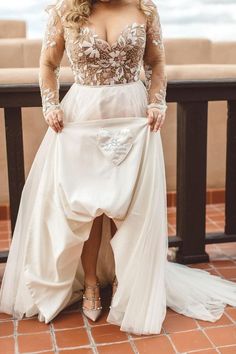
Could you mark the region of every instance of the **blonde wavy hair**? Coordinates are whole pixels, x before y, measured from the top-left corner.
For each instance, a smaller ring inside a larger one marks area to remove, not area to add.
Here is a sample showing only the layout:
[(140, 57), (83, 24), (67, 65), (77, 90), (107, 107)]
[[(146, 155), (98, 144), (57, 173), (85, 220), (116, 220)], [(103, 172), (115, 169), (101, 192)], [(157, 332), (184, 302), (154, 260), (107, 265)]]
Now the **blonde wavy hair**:
[[(70, 27), (75, 30), (79, 30), (79, 27), (87, 23), (89, 17), (91, 13), (93, 4), (97, 2), (99, 0), (68, 0), (69, 6), (67, 13), (65, 15), (65, 19), (67, 23), (67, 26)], [(141, 0), (137, 0), (137, 5), (139, 10), (140, 9), (146, 16), (148, 15), (153, 16), (153, 7), (146, 4), (145, 1)]]

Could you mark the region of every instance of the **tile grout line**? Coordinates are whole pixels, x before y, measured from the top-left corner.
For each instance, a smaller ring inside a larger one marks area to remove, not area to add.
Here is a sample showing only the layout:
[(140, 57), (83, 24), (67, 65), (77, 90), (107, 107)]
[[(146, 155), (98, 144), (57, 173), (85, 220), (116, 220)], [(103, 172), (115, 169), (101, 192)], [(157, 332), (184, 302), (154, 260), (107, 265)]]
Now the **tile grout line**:
[(63, 314), (78, 313), (80, 313), (80, 309), (66, 309), (68, 310), (64, 309), (63, 312)]
[[(198, 324), (197, 324), (199, 327), (192, 329), (186, 330), (176, 331), (172, 333), (178, 333), (189, 332), (194, 331), (198, 329), (203, 330), (208, 329), (212, 329), (225, 328), (229, 326), (233, 326), (235, 324), (233, 323), (229, 323), (231, 324), (220, 325), (216, 326), (218, 325), (206, 327), (202, 327)], [(194, 318), (191, 318), (196, 321), (198, 321)]]
[(163, 327), (164, 334), (169, 340), (172, 346), (175, 351), (176, 354), (180, 354), (179, 353), (173, 341), (172, 340), (171, 335), (170, 337), (170, 333), (168, 333), (165, 329), (163, 325), (162, 329)]
[[(101, 347), (105, 347), (109, 345), (114, 345), (126, 343), (128, 342), (133, 350), (135, 354), (139, 354), (139, 353), (134, 343), (133, 344), (133, 339), (129, 333), (127, 332), (123, 332), (126, 334), (128, 341), (126, 340), (109, 342), (101, 343), (97, 344), (97, 348)], [(109, 323), (108, 324), (109, 326)]]
[[(232, 321), (235, 326), (236, 324), (236, 320), (233, 319), (230, 315), (229, 313), (228, 315), (228, 313), (225, 309), (224, 313), (226, 316), (227, 317)], [(236, 307), (231, 307), (234, 308), (236, 309)]]
[[(235, 344), (230, 344), (226, 345), (222, 345), (218, 347), (219, 351), (221, 348), (228, 348), (235, 347)], [(221, 351), (218, 352), (221, 354)]]
[(25, 352), (21, 354), (41, 354), (50, 352), (52, 350), (44, 349), (46, 350), (42, 350), (34, 352)]
[(217, 353), (220, 354), (222, 353), (217, 349), (219, 348), (215, 348), (210, 347), (208, 348), (200, 349), (200, 350), (198, 349), (194, 349), (194, 350), (182, 353), (179, 354), (192, 354), (196, 353), (194, 354), (200, 354), (198, 353), (203, 351), (201, 350), (205, 351), (212, 350), (216, 350)]
[(111, 345), (116, 344), (114, 345), (119, 344), (123, 344), (129, 342), (128, 338), (127, 340), (122, 340), (118, 341), (108, 342), (99, 343), (98, 342), (97, 347), (106, 347), (107, 345)]
[(217, 352), (218, 353), (220, 354), (220, 352), (214, 343), (209, 337), (205, 331), (205, 329), (203, 328), (201, 329), (203, 333), (207, 338), (212, 345), (213, 346), (213, 350), (214, 348)]
[(133, 338), (131, 334), (129, 333), (127, 333), (127, 336), (131, 347), (135, 354), (139, 354), (139, 352), (136, 346)]
[[(215, 348), (216, 352), (220, 354), (219, 350), (217, 348), (210, 338), (209, 337), (205, 332), (203, 326), (202, 328), (196, 320), (195, 319), (197, 326), (197, 328), (200, 329), (203, 334), (204, 334), (211, 344), (214, 350)], [(213, 328), (216, 328), (214, 325)], [(211, 347), (210, 349), (212, 349)]]
[[(154, 334), (150, 335), (149, 337), (145, 335), (144, 338), (141, 334), (140, 337), (134, 338), (136, 339), (132, 338), (133, 343), (134, 341), (134, 345), (136, 348), (135, 343), (136, 341), (140, 341), (145, 339), (150, 340), (148, 339), (152, 338), (167, 337), (170, 341), (173, 347), (176, 352), (175, 354), (184, 354), (179, 352), (178, 352), (171, 338), (169, 332), (168, 334), (162, 326), (164, 333)], [(187, 332), (185, 331), (182, 331), (178, 332), (173, 332), (176, 333)], [(138, 352), (138, 354), (142, 354), (140, 353)]]
[(19, 353), (18, 342), (18, 320), (14, 319), (13, 318), (14, 332), (14, 346), (15, 354), (18, 354)]
[(85, 315), (81, 312), (81, 314), (83, 318), (86, 331), (87, 335), (88, 335), (89, 341), (91, 345), (93, 353), (95, 354), (99, 354), (97, 348), (96, 343), (93, 337), (91, 332), (91, 328), (89, 324), (88, 320)]
[[(100, 347), (106, 347), (107, 345), (111, 345), (116, 344), (114, 345), (119, 344), (123, 344), (128, 342), (129, 344), (129, 340), (122, 340), (118, 341), (108, 342), (98, 343), (97, 345), (98, 349)], [(136, 338), (139, 339), (143, 339), (141, 338)]]
[(58, 350), (57, 344), (55, 332), (53, 323), (51, 321), (50, 324), (50, 329), (51, 337), (53, 348), (54, 354), (58, 354), (59, 352), (59, 348)]
[(54, 332), (56, 333), (57, 332), (61, 332), (65, 331), (65, 332), (67, 331), (79, 329), (85, 328), (85, 325), (81, 325), (83, 326), (68, 327), (64, 328), (57, 328), (59, 329), (54, 328)]
[[(217, 245), (219, 244), (216, 244), (216, 248), (219, 253), (220, 251), (222, 255), (228, 259), (226, 260), (230, 260), (234, 262), (235, 264), (236, 262), (236, 258), (231, 257), (233, 256), (227, 255), (227, 253), (224, 253), (223, 249), (219, 248), (221, 247)], [(221, 260), (225, 260), (227, 259), (223, 259)]]
[[(213, 270), (216, 271), (217, 274), (224, 279), (228, 280), (232, 279), (230, 277), (230, 279), (228, 279), (222, 275), (218, 269), (219, 269), (219, 267), (215, 267), (213, 263), (212, 264)], [(227, 269), (236, 268), (233, 266), (229, 266), (227, 267), (223, 267), (220, 269)], [(234, 279), (236, 278), (232, 278), (233, 279)], [(230, 258), (229, 256), (228, 258)]]

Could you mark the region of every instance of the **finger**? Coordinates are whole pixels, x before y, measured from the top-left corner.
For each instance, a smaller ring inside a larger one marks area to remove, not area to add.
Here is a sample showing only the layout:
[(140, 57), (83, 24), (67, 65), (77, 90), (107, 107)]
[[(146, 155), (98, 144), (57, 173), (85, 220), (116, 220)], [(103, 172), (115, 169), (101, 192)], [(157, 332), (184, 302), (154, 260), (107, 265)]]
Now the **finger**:
[(160, 128), (162, 120), (162, 117), (159, 117), (161, 118), (157, 121), (156, 130), (157, 132)]
[(57, 132), (57, 130), (54, 124), (54, 122), (51, 116), (49, 119), (49, 124), (52, 129), (56, 132)]
[(153, 121), (151, 125), (150, 126), (150, 130), (153, 131), (155, 124), (155, 119), (153, 119)]
[(149, 125), (153, 124), (153, 118), (154, 120), (153, 113), (154, 112), (150, 111), (148, 113), (148, 124), (151, 124)]
[(162, 115), (161, 117), (158, 129), (160, 130), (164, 122), (164, 118)]
[(64, 126), (64, 123), (62, 118), (59, 120), (58, 121), (61, 128), (61, 131)]
[(153, 117), (150, 123), (149, 122), (150, 128), (151, 132), (152, 131), (154, 126), (155, 121)]
[(159, 114), (158, 111), (154, 111), (153, 114), (154, 118), (153, 121), (152, 130), (156, 131), (155, 130), (155, 128), (158, 123), (158, 120), (157, 122)]
[(57, 118), (55, 119), (54, 120), (54, 125), (57, 130), (57, 131), (61, 131), (61, 127), (59, 123)]
[(152, 117), (149, 121), (149, 123), (148, 123), (150, 127), (150, 130), (153, 130), (153, 128), (155, 121)]
[(55, 131), (56, 133), (57, 131), (57, 130), (53, 124), (49, 126)]
[(160, 129), (161, 129), (164, 123), (165, 119), (164, 117), (161, 122), (159, 130)]
[(159, 128), (162, 120), (162, 116), (160, 115), (159, 114), (155, 124), (154, 131), (156, 132)]
[(48, 114), (45, 118), (45, 121), (48, 123), (46, 124), (50, 124), (50, 116)]
[(58, 131), (61, 132), (63, 124), (63, 118), (62, 111), (55, 111), (57, 112), (53, 112), (55, 113), (53, 121), (54, 121), (54, 124)]
[(51, 125), (53, 122), (53, 116), (51, 112), (47, 115), (47, 120)]
[(54, 123), (53, 125), (53, 120), (51, 116), (49, 116), (48, 121), (48, 125), (49, 123), (50, 127), (53, 127)]
[(63, 115), (63, 111), (59, 111), (57, 115), (58, 121), (60, 126), (63, 127), (64, 126), (63, 121), (64, 116)]

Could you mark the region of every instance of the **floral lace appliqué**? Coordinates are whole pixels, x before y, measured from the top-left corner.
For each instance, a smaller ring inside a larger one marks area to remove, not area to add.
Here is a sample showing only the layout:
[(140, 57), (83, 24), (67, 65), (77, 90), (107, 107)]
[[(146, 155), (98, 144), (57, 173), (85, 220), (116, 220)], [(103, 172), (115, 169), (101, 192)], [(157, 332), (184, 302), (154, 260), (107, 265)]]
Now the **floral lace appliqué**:
[(123, 29), (115, 42), (111, 45), (106, 41), (102, 39), (89, 27), (81, 27), (79, 35), (77, 39), (71, 39), (69, 31), (67, 34), (66, 49), (68, 57), (72, 65), (72, 69), (75, 77), (75, 81), (80, 84), (92, 85), (107, 84), (126, 83), (138, 80), (141, 68), (141, 63), (140, 59), (142, 56), (144, 51), (146, 34), (145, 24), (137, 23), (135, 22), (128, 25)]
[(39, 73), (39, 83), (41, 94), (42, 102), (42, 106), (44, 117), (52, 110), (56, 109), (60, 109), (59, 96), (59, 77), (60, 67), (57, 67), (54, 71), (56, 79), (57, 85), (56, 89), (53, 90), (52, 88), (45, 86), (41, 75)]
[(50, 47), (55, 47), (57, 43), (58, 36), (62, 36), (64, 31), (62, 27), (57, 25), (60, 20), (59, 16), (58, 15), (55, 10), (56, 9), (51, 9), (51, 11), (46, 27), (44, 34), (44, 37), (42, 43), (42, 47), (41, 49), (42, 51), (47, 49)]
[(133, 144), (133, 136), (129, 128), (125, 128), (120, 130), (116, 132), (113, 132), (108, 129), (100, 128), (97, 133), (97, 144), (100, 149), (106, 158), (107, 158), (113, 162), (113, 164), (118, 165), (126, 158)]
[(146, 45), (145, 51), (143, 59), (143, 66), (145, 74), (145, 82), (147, 90), (148, 96), (148, 108), (154, 107), (158, 109), (163, 112), (167, 109), (166, 100), (167, 76), (165, 70), (165, 50), (163, 40), (162, 31), (159, 14), (157, 8), (155, 4), (152, 0), (142, 0), (150, 11), (146, 11), (147, 17)]

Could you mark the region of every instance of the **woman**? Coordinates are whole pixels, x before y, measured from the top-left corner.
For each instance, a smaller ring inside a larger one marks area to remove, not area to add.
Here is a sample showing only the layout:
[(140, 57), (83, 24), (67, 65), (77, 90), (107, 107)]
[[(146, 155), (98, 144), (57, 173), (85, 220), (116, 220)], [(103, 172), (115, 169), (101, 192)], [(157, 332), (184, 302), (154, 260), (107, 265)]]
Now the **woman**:
[[(18, 318), (38, 314), (38, 320), (48, 323), (65, 307), (83, 297), (83, 313), (95, 321), (102, 311), (100, 299), (99, 285), (113, 284), (113, 295), (107, 322), (119, 325), (121, 330), (139, 334), (150, 334), (159, 333), (166, 314), (166, 306), (187, 316), (214, 322), (221, 317), (226, 303), (236, 307), (236, 284), (199, 269), (193, 269), (167, 260), (168, 241), (167, 234), (165, 173), (160, 131), (165, 118), (166, 104), (166, 87), (165, 56), (160, 23), (157, 7), (152, 0), (72, 0), (61, 0), (51, 7), (40, 59), (40, 83), (44, 118), (50, 126), (38, 150), (23, 190), (15, 229), (3, 280), (0, 296), (0, 311), (13, 314)], [(59, 103), (59, 67), (65, 49), (76, 81)], [(142, 64), (145, 70), (146, 88), (140, 79)]]

